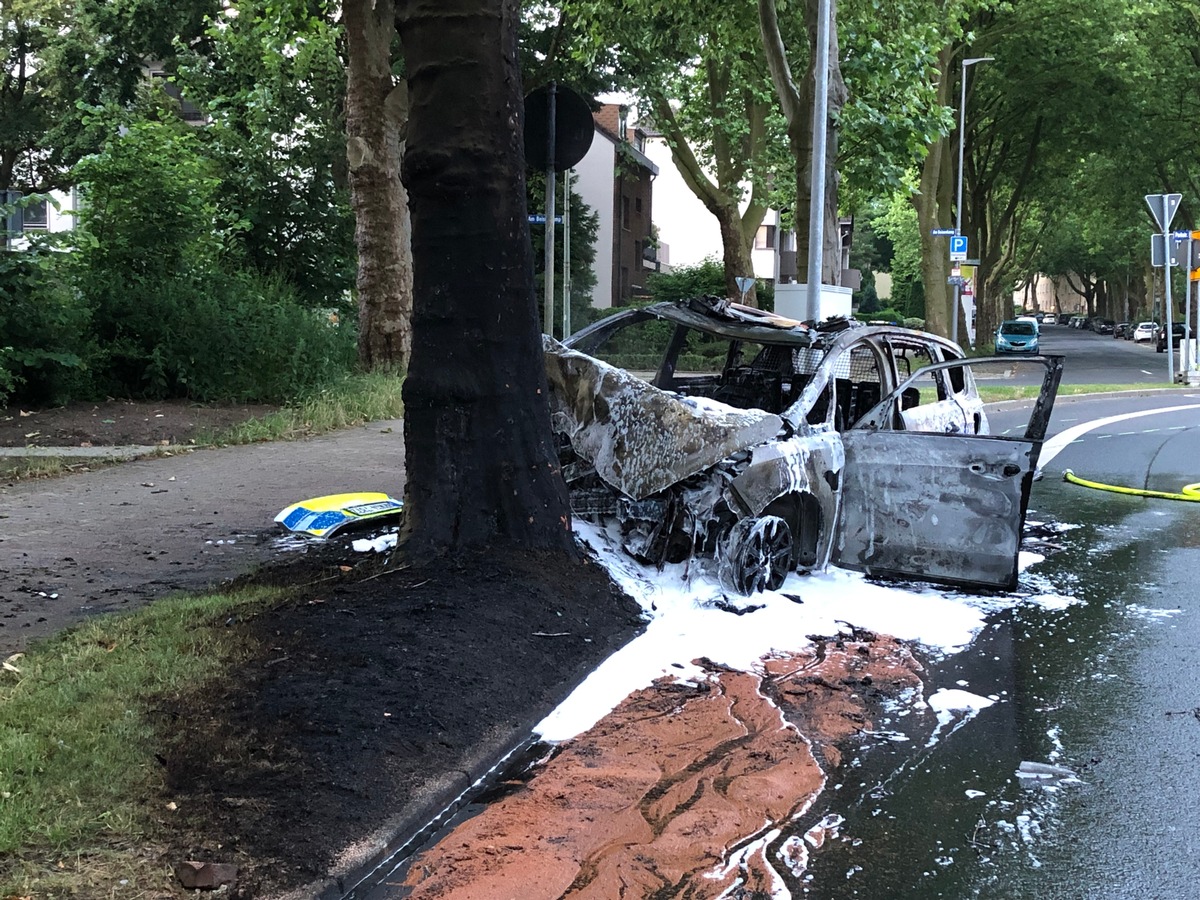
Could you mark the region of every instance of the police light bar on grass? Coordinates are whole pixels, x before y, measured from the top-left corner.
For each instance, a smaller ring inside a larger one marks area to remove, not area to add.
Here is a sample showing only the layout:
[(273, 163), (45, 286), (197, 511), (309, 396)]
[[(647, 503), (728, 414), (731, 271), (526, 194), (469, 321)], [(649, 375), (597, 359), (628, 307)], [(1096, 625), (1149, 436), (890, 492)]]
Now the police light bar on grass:
[(403, 509), (403, 502), (380, 492), (353, 492), (319, 497), (297, 503), (284, 509), (273, 520), (290, 531), (321, 538), (328, 537), (341, 530), (400, 516)]

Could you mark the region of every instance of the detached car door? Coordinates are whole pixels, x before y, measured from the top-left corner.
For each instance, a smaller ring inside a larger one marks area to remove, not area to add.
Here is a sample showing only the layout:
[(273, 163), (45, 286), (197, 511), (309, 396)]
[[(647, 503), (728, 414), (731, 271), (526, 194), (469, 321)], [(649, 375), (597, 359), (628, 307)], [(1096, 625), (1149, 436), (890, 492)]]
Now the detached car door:
[(1035, 366), (1042, 376), (1040, 392), (1023, 434), (1012, 436), (907, 430), (901, 412), (903, 391), (941, 371), (1000, 362), (1011, 368), (1012, 360), (945, 361), (922, 369), (898, 387), (853, 428), (842, 433), (846, 456), (831, 563), (871, 574), (936, 581), (965, 586), (1011, 589), (1017, 584), (1017, 559), (1026, 510), (1039, 456), (1062, 371), (1062, 357), (1035, 357), (1022, 361)]

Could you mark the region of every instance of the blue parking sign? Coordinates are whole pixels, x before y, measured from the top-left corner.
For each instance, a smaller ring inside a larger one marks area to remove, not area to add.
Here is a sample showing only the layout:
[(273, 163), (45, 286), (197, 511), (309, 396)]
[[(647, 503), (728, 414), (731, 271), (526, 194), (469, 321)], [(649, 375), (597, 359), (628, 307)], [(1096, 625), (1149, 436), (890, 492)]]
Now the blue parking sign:
[(966, 236), (960, 235), (955, 235), (950, 237), (950, 261), (966, 261), (968, 253), (968, 241)]

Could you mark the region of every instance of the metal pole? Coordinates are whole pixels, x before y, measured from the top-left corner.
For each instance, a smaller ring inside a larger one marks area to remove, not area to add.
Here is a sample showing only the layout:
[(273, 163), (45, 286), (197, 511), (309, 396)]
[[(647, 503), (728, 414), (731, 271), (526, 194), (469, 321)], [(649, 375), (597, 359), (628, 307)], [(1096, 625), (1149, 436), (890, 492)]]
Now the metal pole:
[(563, 272), (562, 271), (563, 335), (564, 339), (572, 333), (570, 293), (571, 288), (570, 269), (571, 246), (570, 241), (570, 169), (565, 169), (564, 174), (563, 197), (564, 213), (563, 217), (564, 235)]
[(556, 82), (550, 81), (548, 89), (547, 136), (547, 165), (546, 169), (544, 249), (544, 333), (554, 336), (554, 307), (555, 225), (554, 221), (556, 176), (555, 172), (556, 92)]
[(1163, 231), (1164, 262), (1164, 281), (1165, 285), (1164, 316), (1166, 332), (1165, 346), (1168, 365), (1168, 383), (1174, 384), (1174, 362), (1173, 357), (1174, 351), (1172, 329), (1172, 320), (1173, 316), (1171, 286), (1172, 250), (1171, 245), (1172, 237), (1168, 229)]
[[(965, 113), (966, 91), (965, 75), (967, 64), (965, 58), (962, 62), (960, 80), (959, 137), (954, 236), (961, 236), (963, 177), (965, 137)], [(958, 344), (960, 305), (960, 285), (956, 279), (953, 288), (953, 303), (951, 313), (951, 340)]]
[(1187, 257), (1184, 305), (1185, 319), (1185, 334), (1184, 343), (1181, 354), (1180, 369), (1181, 373), (1185, 373), (1191, 368), (1191, 315), (1192, 271), (1194, 243), (1189, 230), (1189, 236), (1185, 244)]
[(817, 56), (814, 68), (815, 88), (812, 129), (813, 135), (812, 146), (810, 212), (808, 239), (807, 302), (806, 314), (815, 319), (820, 318), (823, 259), (823, 241), (825, 206), (825, 180), (828, 113), (828, 76), (830, 33), (830, 0), (818, 0)]

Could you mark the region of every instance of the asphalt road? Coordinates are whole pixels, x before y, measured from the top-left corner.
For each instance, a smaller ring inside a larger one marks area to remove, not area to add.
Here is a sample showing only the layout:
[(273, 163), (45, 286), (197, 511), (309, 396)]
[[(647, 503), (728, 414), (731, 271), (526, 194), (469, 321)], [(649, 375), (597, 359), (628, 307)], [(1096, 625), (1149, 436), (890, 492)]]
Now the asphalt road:
[[(1168, 900), (1196, 896), (1195, 871), (1200, 859), (1200, 810), (1194, 801), (1200, 706), (1200, 504), (1095, 490), (1062, 481), (1063, 469), (1112, 485), (1170, 491), (1200, 480), (1200, 392), (1175, 389), (1058, 400), (1043, 455), (1043, 479), (1034, 485), (1028, 521), (1051, 525), (1044, 543), (1029, 546), (1046, 557), (1024, 571), (1017, 593), (1032, 599), (995, 616), (967, 650), (930, 664), (925, 691), (963, 687), (998, 701), (931, 751), (917, 749), (914, 763), (900, 750), (897, 763), (870, 748), (841, 779), (848, 784), (832, 808), (846, 817), (841, 840), (813, 854), (811, 896), (894, 900), (1050, 898), (1057, 900)], [(1064, 784), (1023, 780), (1015, 774), (1023, 763), (1061, 767), (1075, 776)], [(1008, 403), (988, 411), (994, 432), (1016, 427), (1029, 410)], [(859, 778), (872, 790), (858, 801), (852, 789)], [(1082, 338), (1097, 348), (1103, 337)], [(1041, 595), (1062, 601), (1034, 602)]]
[(0, 490), (0, 657), (23, 647), (31, 638), (48, 636), (91, 615), (134, 608), (173, 591), (201, 590), (244, 573), (281, 555), (274, 515), (297, 500), (349, 491), (376, 490), (402, 497), (404, 446), (400, 420), (370, 424), (311, 439), (190, 451), (168, 457), (146, 458), (60, 479), (23, 481)]
[(1068, 400), (1057, 406), (1043, 462), (1044, 480), (1035, 486), (1032, 504), (1038, 514), (1079, 526), (1070, 550), (1042, 566), (1044, 578), (1069, 580), (1080, 603), (1057, 617), (1013, 625), (1022, 693), (1018, 711), (1019, 731), (1026, 746), (1056, 744), (1065, 762), (1081, 773), (1081, 784), (1046, 806), (1043, 839), (1025, 856), (1009, 856), (999, 875), (972, 895), (1130, 898), (1195, 896), (1194, 871), (1200, 860), (1200, 811), (1196, 806), (1194, 777), (1200, 709), (1200, 504), (1089, 489), (1061, 481), (1061, 473), (1068, 468), (1083, 478), (1116, 486), (1176, 492), (1185, 484), (1200, 482), (1200, 391), (1176, 390), (1154, 395)]
[(1067, 359), (1063, 380), (1063, 384), (1169, 384), (1166, 353), (1156, 353), (1152, 343), (1137, 343), (1063, 325), (1042, 325), (1040, 336), (1040, 352), (1049, 355), (1065, 355)]

